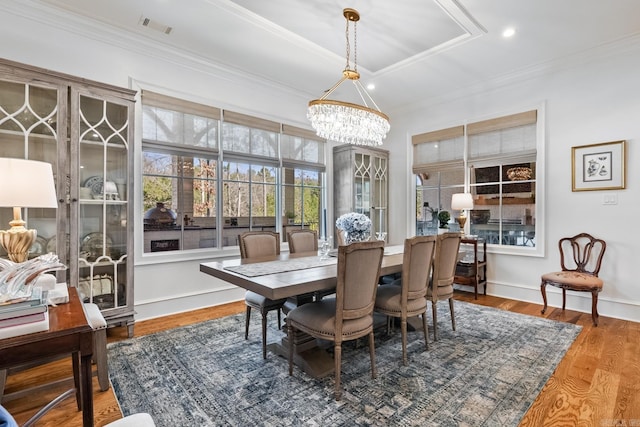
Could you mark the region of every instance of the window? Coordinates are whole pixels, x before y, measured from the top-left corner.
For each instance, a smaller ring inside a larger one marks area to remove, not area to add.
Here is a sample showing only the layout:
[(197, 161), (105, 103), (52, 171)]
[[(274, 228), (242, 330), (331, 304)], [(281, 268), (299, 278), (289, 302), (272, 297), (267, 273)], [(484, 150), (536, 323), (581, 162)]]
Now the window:
[[(414, 136), (414, 172), (416, 176), (416, 230), (418, 234), (432, 234), (436, 232), (438, 212), (444, 210), (449, 212), (452, 194), (466, 190), (474, 195), (474, 209), (469, 212), (468, 230), (469, 234), (485, 238), (489, 244), (500, 246), (537, 247), (536, 211), (536, 171), (538, 135), (537, 110), (526, 112)], [(453, 218), (459, 212), (451, 213), (450, 227), (458, 229)]]
[[(143, 91), (142, 104), (143, 115), (142, 182), (144, 221), (144, 252), (219, 249), (237, 245), (239, 234), (251, 230), (280, 231), (282, 240), (286, 242), (286, 231), (292, 227), (318, 227), (322, 218), (324, 186), (324, 157), (325, 143), (309, 131), (257, 118)], [(294, 216), (291, 225), (286, 215), (291, 211)]]

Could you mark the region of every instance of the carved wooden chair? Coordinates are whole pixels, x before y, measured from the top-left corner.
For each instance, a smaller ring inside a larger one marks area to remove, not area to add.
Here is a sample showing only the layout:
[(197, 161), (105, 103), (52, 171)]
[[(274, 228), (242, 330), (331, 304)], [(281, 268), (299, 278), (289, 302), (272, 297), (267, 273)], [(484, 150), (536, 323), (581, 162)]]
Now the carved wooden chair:
[(404, 247), (402, 277), (391, 283), (378, 286), (374, 311), (387, 315), (388, 323), (393, 318), (400, 318), (401, 324), (403, 365), (407, 365), (407, 318), (421, 315), (426, 349), (428, 350), (428, 333), (426, 316), (427, 304), (426, 294), (429, 281), (436, 242), (436, 236), (417, 236), (405, 240)]
[(590, 292), (592, 296), (592, 318), (594, 326), (598, 326), (598, 319), (599, 315), (597, 310), (598, 294), (602, 289), (604, 283), (598, 276), (606, 247), (605, 241), (596, 238), (587, 233), (582, 233), (571, 237), (566, 237), (559, 240), (561, 271), (543, 274), (541, 278), (541, 291), (544, 304), (541, 314), (544, 314), (547, 308), (546, 286), (551, 285), (562, 289), (562, 310), (565, 310), (566, 298), (566, 290), (582, 292)]
[[(251, 231), (243, 233), (239, 236), (239, 245), (241, 258), (248, 259), (280, 255), (280, 240), (279, 233), (266, 231)], [(286, 300), (285, 299), (273, 300), (251, 291), (246, 291), (245, 296), (246, 311), (245, 332), (245, 340), (248, 339), (251, 309), (253, 308), (260, 311), (262, 318), (262, 343), (263, 359), (266, 359), (266, 329), (267, 315), (269, 311), (277, 311), (278, 321), (278, 328), (281, 329), (281, 309)]]
[(437, 340), (437, 302), (443, 300), (449, 300), (449, 305), (452, 325), (452, 329), (455, 331), (454, 305), (453, 301), (455, 269), (457, 264), (459, 248), (461, 240), (461, 234), (456, 232), (447, 232), (437, 236), (431, 281), (427, 290), (427, 299), (432, 302), (434, 340)]
[(375, 353), (373, 326), (373, 311), (384, 248), (384, 241), (370, 241), (353, 243), (347, 246), (339, 246), (338, 251), (336, 298), (327, 298), (300, 306), (289, 312), (287, 318), (289, 345), (289, 374), (293, 375), (293, 355), (296, 350), (294, 337), (296, 330), (309, 334), (313, 337), (334, 342), (335, 399), (340, 400), (343, 391), (340, 382), (341, 372), (342, 342), (368, 336), (369, 342), (372, 378), (376, 378)]

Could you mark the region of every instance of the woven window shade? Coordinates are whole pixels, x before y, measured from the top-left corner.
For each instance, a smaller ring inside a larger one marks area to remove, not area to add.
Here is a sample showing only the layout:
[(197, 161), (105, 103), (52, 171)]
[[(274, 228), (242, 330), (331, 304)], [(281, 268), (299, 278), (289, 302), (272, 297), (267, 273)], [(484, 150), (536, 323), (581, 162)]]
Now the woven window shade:
[(535, 153), (537, 144), (537, 110), (526, 112), (470, 124), (467, 126), (468, 138), (468, 160), (515, 157)]
[(413, 151), (413, 172), (416, 173), (455, 169), (463, 166), (464, 144), (464, 126), (457, 126), (449, 128), (416, 135), (412, 137)]
[(280, 133), (281, 127), (280, 123), (275, 122), (250, 116), (238, 113), (232, 111), (224, 110), (223, 115), (223, 122), (238, 124), (252, 128), (265, 130), (276, 133)]
[(188, 114), (216, 119), (216, 120), (220, 120), (221, 114), (221, 110), (218, 108), (179, 99), (144, 90), (142, 92), (142, 101), (143, 105), (151, 106), (173, 111), (177, 111)]

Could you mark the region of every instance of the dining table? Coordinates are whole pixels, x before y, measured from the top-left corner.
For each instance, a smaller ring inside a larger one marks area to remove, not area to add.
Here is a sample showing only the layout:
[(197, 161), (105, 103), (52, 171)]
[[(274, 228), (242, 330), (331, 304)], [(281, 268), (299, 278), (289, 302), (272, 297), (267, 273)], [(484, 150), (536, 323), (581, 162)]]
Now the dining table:
[[(336, 251), (331, 251), (329, 257), (320, 257), (317, 252), (283, 253), (279, 255), (246, 259), (235, 258), (227, 260), (200, 263), (200, 271), (214, 277), (240, 287), (257, 293), (269, 299), (293, 299), (302, 295), (335, 289), (337, 282), (337, 262)], [(298, 330), (294, 338), (295, 346), (294, 363), (310, 375), (318, 379), (333, 373), (334, 365), (332, 357), (319, 341)], [(402, 272), (404, 246), (400, 245), (385, 246), (380, 273), (381, 277)], [(267, 348), (280, 356), (288, 357), (289, 347), (288, 335), (284, 334), (279, 341), (270, 343)]]

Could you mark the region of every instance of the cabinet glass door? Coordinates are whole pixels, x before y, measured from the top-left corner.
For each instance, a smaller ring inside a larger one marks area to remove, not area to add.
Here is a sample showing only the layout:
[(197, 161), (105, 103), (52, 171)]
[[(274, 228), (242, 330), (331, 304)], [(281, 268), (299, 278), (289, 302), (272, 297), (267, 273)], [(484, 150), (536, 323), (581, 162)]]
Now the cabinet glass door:
[(78, 148), (77, 164), (72, 166), (72, 173), (78, 176), (73, 182), (78, 183), (78, 240), (73, 249), (78, 263), (78, 289), (84, 300), (95, 303), (103, 310), (127, 306), (127, 264), (128, 256), (127, 231), (128, 214), (129, 132), (129, 106), (104, 98), (98, 98), (73, 91), (72, 108), (78, 112), (77, 121), (72, 131), (72, 140), (77, 132)]
[[(65, 179), (62, 183), (59, 179), (58, 155), (66, 149), (59, 144), (59, 135), (66, 135), (65, 120), (59, 120), (60, 109), (59, 104), (60, 98), (64, 99), (65, 90), (59, 86), (42, 83), (35, 85), (27, 82), (15, 81), (5, 77), (0, 82), (0, 157), (6, 157), (42, 161), (52, 164), (58, 197), (64, 193)], [(54, 208), (34, 208), (22, 207), (22, 217), (26, 222), (26, 228), (37, 230), (37, 237), (29, 252), (29, 259), (50, 252), (56, 253), (56, 243), (60, 219), (64, 212), (58, 214)], [(8, 223), (13, 219), (12, 207), (0, 208), (0, 228), (9, 229)], [(65, 254), (59, 254), (61, 262), (66, 263)], [(0, 246), (0, 256), (7, 256), (6, 252)], [(11, 183), (2, 183), (3, 186)], [(64, 278), (64, 272), (60, 273)]]

